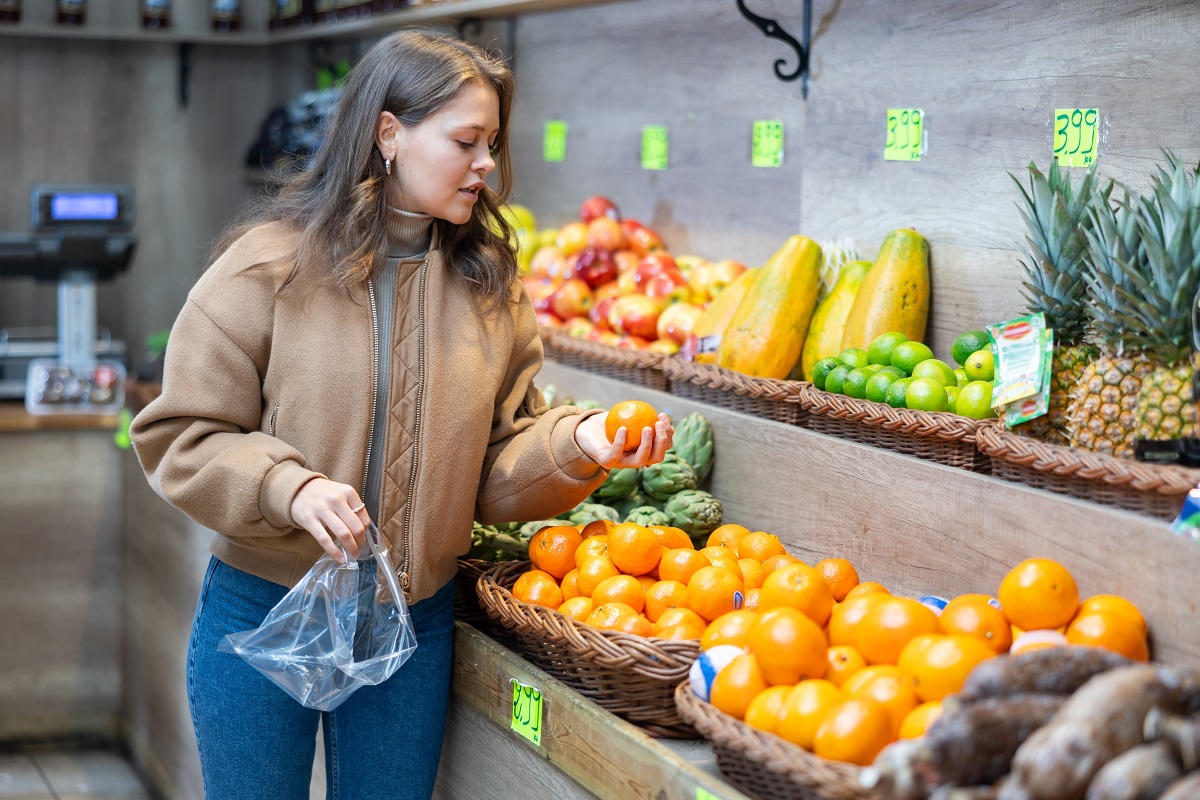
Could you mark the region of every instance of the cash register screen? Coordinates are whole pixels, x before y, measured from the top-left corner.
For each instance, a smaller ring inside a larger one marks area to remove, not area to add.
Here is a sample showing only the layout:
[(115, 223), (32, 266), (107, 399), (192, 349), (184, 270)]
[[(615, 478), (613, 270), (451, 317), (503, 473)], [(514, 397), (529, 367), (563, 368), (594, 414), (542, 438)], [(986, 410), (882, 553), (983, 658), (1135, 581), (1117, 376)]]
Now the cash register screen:
[(118, 215), (118, 199), (116, 193), (98, 193), (96, 194), (56, 194), (51, 197), (50, 212), (51, 219), (55, 221), (86, 221), (115, 220)]

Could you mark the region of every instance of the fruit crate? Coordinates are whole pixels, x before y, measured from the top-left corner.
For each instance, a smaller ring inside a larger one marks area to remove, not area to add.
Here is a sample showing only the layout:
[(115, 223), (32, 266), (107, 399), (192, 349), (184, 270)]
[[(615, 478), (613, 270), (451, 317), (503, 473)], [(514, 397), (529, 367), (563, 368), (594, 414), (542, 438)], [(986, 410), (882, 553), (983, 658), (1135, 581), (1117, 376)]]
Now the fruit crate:
[(977, 432), (989, 422), (945, 412), (928, 412), (904, 408), (894, 408), (889, 405), (827, 392), (807, 383), (803, 401), (810, 414), (808, 427), (817, 431), (978, 473), (991, 474), (991, 459), (976, 447)]
[(668, 391), (668, 382), (663, 372), (664, 353), (641, 350), (629, 350), (570, 336), (551, 328), (541, 328), (541, 336), (546, 357), (562, 364), (658, 391)]
[(675, 356), (665, 359), (663, 371), (669, 383), (672, 394), (735, 411), (802, 427), (808, 427), (809, 414), (802, 404), (805, 383), (801, 382), (754, 377), (713, 365), (690, 362), (681, 357)]
[(476, 586), (479, 578), (496, 563), (474, 558), (459, 558), (458, 563), (458, 570), (455, 576), (456, 589), (453, 608), (455, 618), (471, 625), (486, 633), (493, 634), (505, 631), (480, 607)]
[(687, 680), (675, 688), (674, 699), (680, 715), (692, 724), (710, 743), (720, 770), (732, 783), (760, 800), (881, 800), (881, 796), (861, 786), (859, 778), (860, 768), (851, 764), (827, 761), (775, 735), (758, 730), (723, 712), (693, 694)]
[(1180, 511), (1186, 494), (1200, 483), (1200, 469), (1146, 463), (1044, 442), (1009, 431), (997, 420), (979, 430), (976, 447), (990, 457), (994, 476), (1054, 492), (1119, 508), (1166, 521), (1173, 521)]
[(481, 607), (515, 637), (518, 651), (545, 671), (604, 708), (660, 738), (695, 739), (699, 736), (677, 711), (673, 695), (675, 686), (686, 677), (699, 652), (699, 640), (668, 640), (600, 630), (548, 608), (516, 600), (510, 590), (519, 576), (530, 569), (530, 561), (497, 564), (485, 571), (476, 585)]

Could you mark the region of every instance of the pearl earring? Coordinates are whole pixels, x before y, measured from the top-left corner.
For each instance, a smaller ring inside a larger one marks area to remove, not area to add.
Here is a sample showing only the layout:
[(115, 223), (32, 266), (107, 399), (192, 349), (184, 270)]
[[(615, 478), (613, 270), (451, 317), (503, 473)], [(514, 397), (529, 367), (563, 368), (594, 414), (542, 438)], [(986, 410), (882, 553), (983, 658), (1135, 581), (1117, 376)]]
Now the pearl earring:
[(391, 175), (391, 159), (385, 159), (385, 171), (387, 175)]

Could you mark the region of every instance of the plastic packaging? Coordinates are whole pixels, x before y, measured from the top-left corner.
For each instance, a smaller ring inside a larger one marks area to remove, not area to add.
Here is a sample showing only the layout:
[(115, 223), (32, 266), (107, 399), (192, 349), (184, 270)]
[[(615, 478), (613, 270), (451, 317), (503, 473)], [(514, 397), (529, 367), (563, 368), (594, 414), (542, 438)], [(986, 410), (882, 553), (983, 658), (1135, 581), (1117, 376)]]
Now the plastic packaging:
[(305, 707), (326, 711), (336, 708), (361, 686), (379, 684), (392, 675), (411, 655), (417, 645), (405, 599), (377, 527), (372, 522), (366, 535), (367, 543), (357, 561), (348, 557), (344, 566), (328, 555), (322, 556), (298, 584), (268, 614), (259, 628), (225, 636), (217, 650), (240, 656)]

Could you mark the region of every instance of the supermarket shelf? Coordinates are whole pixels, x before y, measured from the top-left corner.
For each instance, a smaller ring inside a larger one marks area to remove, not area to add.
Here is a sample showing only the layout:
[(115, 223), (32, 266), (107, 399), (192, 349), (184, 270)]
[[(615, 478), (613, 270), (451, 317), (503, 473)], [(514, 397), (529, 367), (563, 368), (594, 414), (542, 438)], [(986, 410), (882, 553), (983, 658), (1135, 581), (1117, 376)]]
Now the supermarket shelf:
[(22, 402), (0, 402), (0, 433), (9, 432), (59, 430), (98, 430), (111, 431), (117, 428), (119, 420), (117, 414), (58, 414), (36, 415), (27, 412)]
[(1200, 546), (1171, 534), (1166, 522), (1064, 496), (647, 389), (547, 361), (537, 379), (538, 386), (555, 385), (561, 397), (593, 400), (606, 405), (630, 398), (641, 399), (676, 417), (701, 410), (713, 425), (716, 456), (711, 490), (724, 504), (726, 520), (778, 534), (789, 551), (809, 563), (832, 556), (848, 557), (865, 580), (877, 580), (902, 594), (954, 596), (963, 592), (994, 591), (1007, 571), (1025, 558), (1046, 557), (1062, 562), (1075, 575), (1082, 597), (1109, 592), (1127, 597), (1141, 608), (1151, 628), (1153, 657), (1166, 663), (1185, 664), (1200, 662), (1200, 620), (1192, 580), (1200, 570)]
[(230, 46), (262, 46), (268, 43), (268, 37), (263, 33), (251, 30), (242, 30), (224, 33), (208, 31), (191, 31), (179, 28), (172, 28), (164, 30), (146, 30), (135, 26), (85, 25), (74, 28), (58, 25), (20, 22), (16, 24), (0, 23), (0, 38), (18, 37), (134, 43), (157, 43), (176, 44), (185, 43)]
[[(655, 739), (592, 702), (469, 625), (456, 623), (452, 693), (456, 705), (466, 705), (472, 713), (464, 715), (461, 708), (452, 713), (443, 760), (443, 775), (460, 782), (482, 779), (490, 786), (544, 785), (541, 778), (553, 779), (555, 771), (565, 774), (578, 785), (556, 787), (553, 796), (616, 798), (640, 797), (667, 800), (694, 800), (702, 789), (723, 800), (750, 800), (718, 775), (711, 749), (704, 741), (671, 741)], [(510, 730), (512, 692), (510, 678), (543, 691), (544, 724), (541, 748), (536, 747)], [(449, 795), (468, 797), (471, 786), (455, 786)], [(505, 756), (500, 759), (480, 752), (484, 747)], [(486, 762), (486, 776), (470, 775)], [(496, 771), (512, 769), (511, 783)], [(478, 732), (480, 716), (487, 733)]]

